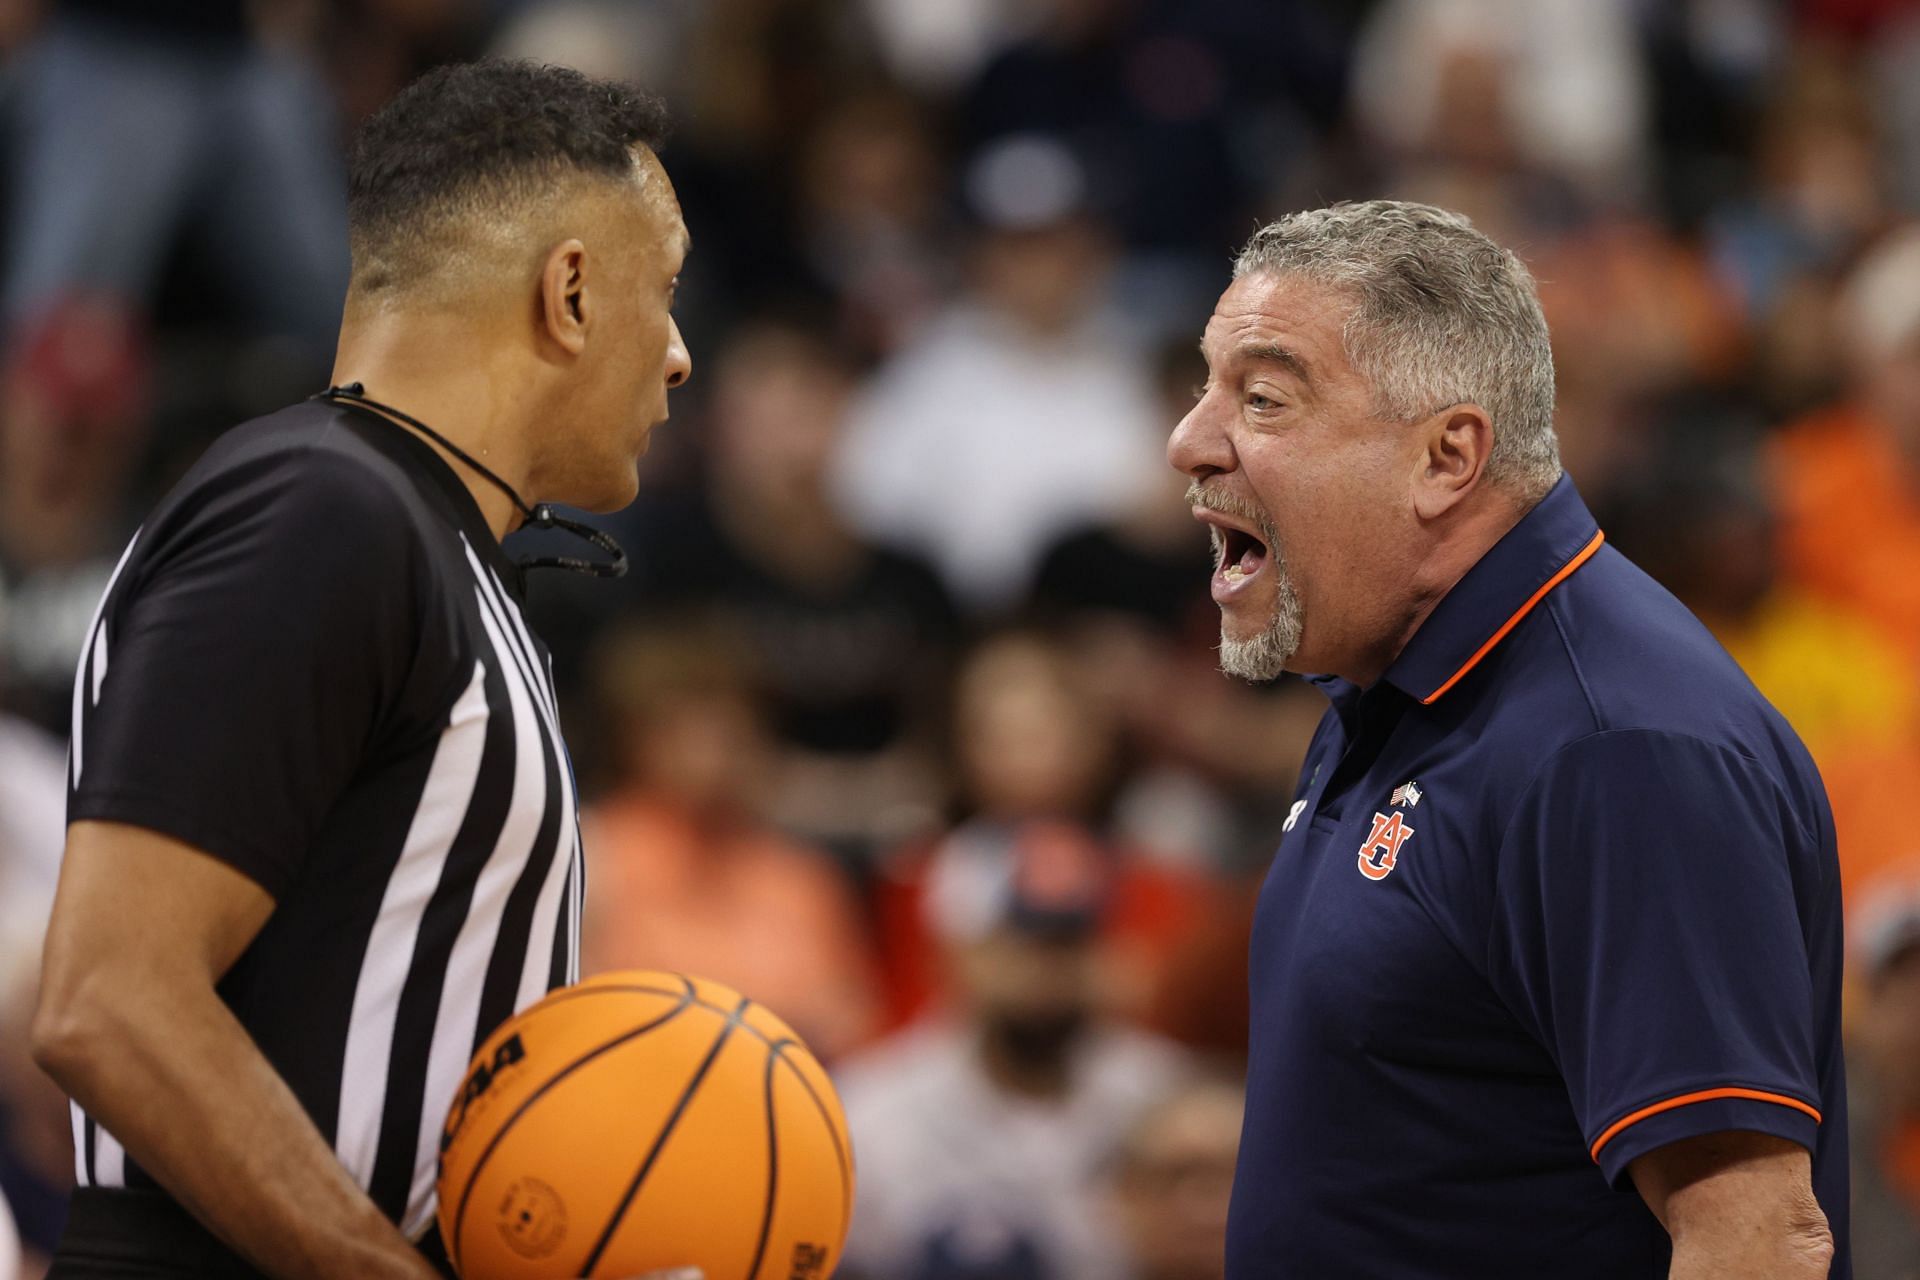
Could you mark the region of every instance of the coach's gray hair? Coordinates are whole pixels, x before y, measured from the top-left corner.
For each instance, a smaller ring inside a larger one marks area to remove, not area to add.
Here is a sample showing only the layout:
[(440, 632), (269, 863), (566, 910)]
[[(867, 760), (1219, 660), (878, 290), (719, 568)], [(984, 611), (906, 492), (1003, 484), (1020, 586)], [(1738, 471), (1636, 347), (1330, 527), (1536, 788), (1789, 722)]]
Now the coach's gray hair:
[(1241, 251), (1234, 268), (1235, 278), (1258, 272), (1292, 275), (1341, 289), (1355, 300), (1342, 332), (1347, 357), (1372, 386), (1378, 415), (1390, 421), (1412, 422), (1454, 404), (1477, 403), (1491, 418), (1494, 438), (1486, 478), (1529, 502), (1544, 496), (1562, 472), (1553, 421), (1555, 390), (1550, 340), (1532, 276), (1516, 255), (1493, 242), (1462, 215), (1424, 204), (1375, 199), (1295, 213), (1260, 228)]

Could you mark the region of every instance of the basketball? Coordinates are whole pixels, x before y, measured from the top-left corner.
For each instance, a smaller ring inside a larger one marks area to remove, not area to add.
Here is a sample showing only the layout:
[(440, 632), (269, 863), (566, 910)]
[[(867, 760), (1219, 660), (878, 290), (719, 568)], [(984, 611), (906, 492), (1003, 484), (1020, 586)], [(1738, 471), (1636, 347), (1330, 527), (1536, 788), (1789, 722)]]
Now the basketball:
[(709, 1280), (826, 1280), (838, 1264), (853, 1202), (854, 1161), (839, 1100), (824, 1069), (779, 1017), (725, 986), (676, 974), (632, 971), (606, 974), (551, 994), (501, 1026), (479, 1049), (447, 1119), (441, 1145), (438, 1221), (450, 1257), (463, 1280), (569, 1280), (576, 1277), (628, 1278), (670, 1266), (699, 1266)]

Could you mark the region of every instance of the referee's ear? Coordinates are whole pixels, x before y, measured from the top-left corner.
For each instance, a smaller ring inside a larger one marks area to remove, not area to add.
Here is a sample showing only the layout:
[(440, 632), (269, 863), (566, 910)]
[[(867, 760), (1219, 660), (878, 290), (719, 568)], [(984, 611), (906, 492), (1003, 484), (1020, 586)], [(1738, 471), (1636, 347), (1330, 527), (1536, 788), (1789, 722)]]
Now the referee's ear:
[(1418, 424), (1415, 429), (1421, 448), (1414, 475), (1414, 497), (1416, 510), (1422, 521), (1443, 517), (1480, 485), (1495, 440), (1490, 415), (1478, 404), (1466, 403), (1448, 406)]
[(548, 255), (539, 279), (539, 317), (546, 336), (572, 355), (579, 355), (584, 348), (590, 315), (586, 286), (586, 248), (579, 239), (568, 239), (555, 246)]

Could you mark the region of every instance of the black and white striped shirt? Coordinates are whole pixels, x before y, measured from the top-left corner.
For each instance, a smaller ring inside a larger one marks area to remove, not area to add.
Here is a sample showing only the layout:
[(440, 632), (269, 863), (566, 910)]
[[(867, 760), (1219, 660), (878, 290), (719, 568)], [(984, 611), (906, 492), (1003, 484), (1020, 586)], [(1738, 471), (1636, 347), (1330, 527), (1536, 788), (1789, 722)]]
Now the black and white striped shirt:
[[(414, 1239), (431, 1230), (439, 1133), (473, 1050), (507, 1016), (577, 976), (582, 871), (572, 770), (559, 731), (549, 658), (522, 618), (519, 579), (459, 478), (423, 440), (365, 411), (313, 401), (237, 428), (219, 440), (143, 524), (108, 585), (75, 681), (68, 820), (105, 819), (153, 829), (195, 846), (258, 882), (277, 906), (218, 990), (374, 1202)], [(75, 1107), (78, 1178), (82, 1187), (158, 1188), (109, 1133)]]

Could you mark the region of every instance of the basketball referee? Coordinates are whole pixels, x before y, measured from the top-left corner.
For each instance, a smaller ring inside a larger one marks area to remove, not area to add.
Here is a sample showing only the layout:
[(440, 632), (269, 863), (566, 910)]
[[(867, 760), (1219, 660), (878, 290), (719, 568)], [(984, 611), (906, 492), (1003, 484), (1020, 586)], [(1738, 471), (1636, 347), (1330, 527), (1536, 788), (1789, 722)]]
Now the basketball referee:
[(429, 1277), (448, 1272), (433, 1228), (436, 1161), (443, 1119), (473, 1050), (507, 1016), (576, 976), (583, 873), (572, 770), (560, 735), (547, 655), (523, 620), (521, 571), (500, 540), (523, 522), (552, 523), (537, 499), (611, 511), (636, 495), (636, 462), (691, 366), (670, 310), (688, 238), (657, 152), (664, 121), (656, 102), (566, 70), (497, 61), (441, 70), (414, 84), (367, 124), (351, 161), (352, 274), (331, 392), (227, 432), (154, 510), (123, 555), (92, 628), (74, 685), (68, 843), (47, 948), (33, 1051), (73, 1098), (78, 1187), (54, 1277)]

